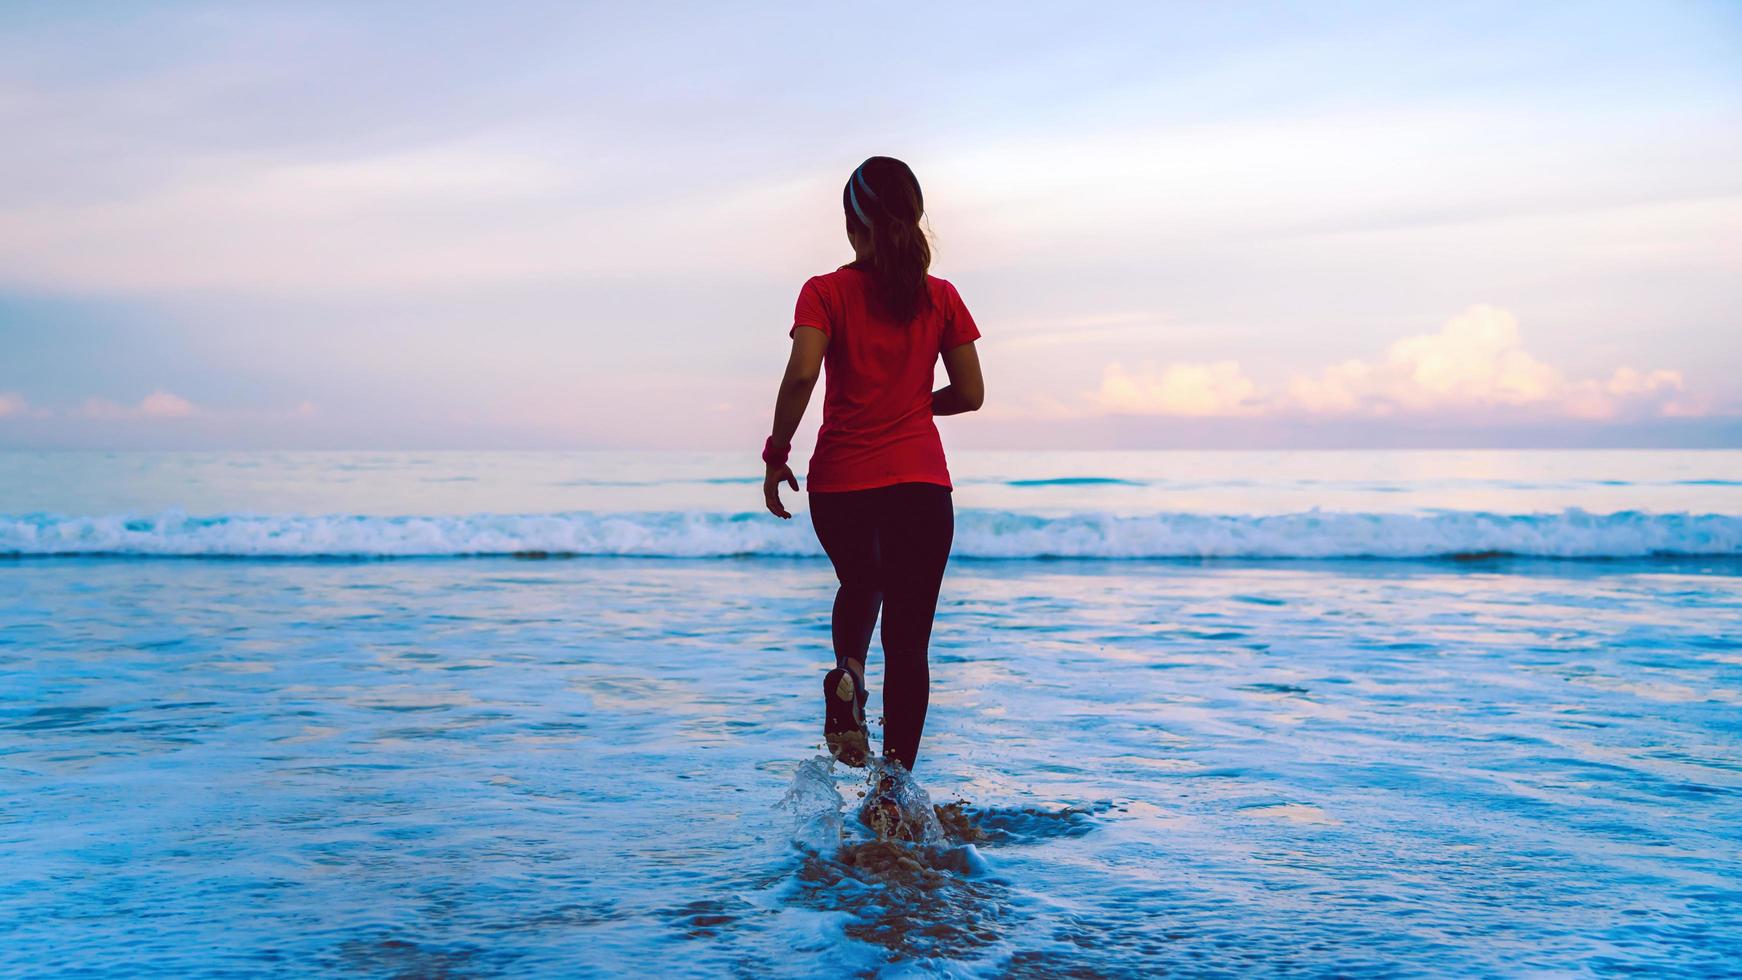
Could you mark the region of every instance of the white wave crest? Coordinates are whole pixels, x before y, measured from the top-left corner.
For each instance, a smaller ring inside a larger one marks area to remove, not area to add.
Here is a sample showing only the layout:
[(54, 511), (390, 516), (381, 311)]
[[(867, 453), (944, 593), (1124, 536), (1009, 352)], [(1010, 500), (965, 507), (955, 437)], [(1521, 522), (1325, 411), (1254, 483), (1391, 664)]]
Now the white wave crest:
[[(1316, 558), (1429, 558), (1489, 554), (1567, 558), (1620, 558), (1681, 555), (1742, 556), (1742, 516), (1630, 512), (1601, 515), (1579, 511), (1516, 515), (1470, 512), (1403, 514), (1312, 512), (1270, 516), (1159, 514), (1132, 517), (1098, 513), (1056, 516), (970, 510), (959, 513), (953, 554), (959, 558), (1038, 559)], [(410, 516), (119, 515), (109, 516), (0, 515), (0, 556), (105, 555), (240, 557), (449, 557), (499, 555), (610, 556), (697, 558), (741, 556), (808, 557), (822, 554), (804, 517), (782, 522), (764, 514), (578, 512), (537, 515)]]

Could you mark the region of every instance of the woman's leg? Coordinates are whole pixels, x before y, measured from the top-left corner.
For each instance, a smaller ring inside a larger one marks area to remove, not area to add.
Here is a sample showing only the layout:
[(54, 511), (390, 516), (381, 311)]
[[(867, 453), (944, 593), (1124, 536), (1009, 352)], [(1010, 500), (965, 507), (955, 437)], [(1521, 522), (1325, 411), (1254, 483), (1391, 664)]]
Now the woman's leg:
[(953, 508), (950, 490), (937, 484), (909, 483), (879, 489), (877, 524), (884, 585), (882, 640), (885, 657), (884, 715), (885, 754), (910, 770), (914, 769), (929, 702), (928, 648), (938, 596), (953, 537)]
[(865, 700), (864, 670), (868, 648), (883, 599), (877, 530), (865, 491), (809, 494), (812, 524), (821, 544), (833, 564), (840, 584), (832, 612), (832, 639), (837, 666), (853, 673), (861, 711)]

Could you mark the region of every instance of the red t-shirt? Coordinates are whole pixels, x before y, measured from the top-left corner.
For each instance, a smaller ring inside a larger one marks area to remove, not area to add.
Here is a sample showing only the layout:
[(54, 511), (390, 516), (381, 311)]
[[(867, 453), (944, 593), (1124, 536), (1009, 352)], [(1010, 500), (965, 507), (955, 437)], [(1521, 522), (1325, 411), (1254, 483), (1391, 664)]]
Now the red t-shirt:
[(824, 360), (825, 390), (823, 421), (809, 466), (807, 490), (829, 492), (867, 489), (907, 482), (926, 482), (951, 487), (942, 444), (930, 411), (935, 367), (941, 352), (978, 339), (980, 333), (954, 286), (942, 278), (926, 277), (932, 304), (908, 324), (873, 315), (869, 305), (870, 273), (845, 268), (807, 280), (800, 292), (791, 335), (799, 326), (814, 327), (830, 337)]

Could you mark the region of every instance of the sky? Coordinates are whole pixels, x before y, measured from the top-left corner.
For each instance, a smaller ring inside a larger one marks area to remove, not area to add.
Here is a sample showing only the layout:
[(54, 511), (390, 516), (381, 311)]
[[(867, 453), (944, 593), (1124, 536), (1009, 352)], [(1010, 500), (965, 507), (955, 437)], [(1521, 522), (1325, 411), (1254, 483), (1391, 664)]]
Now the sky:
[[(575, 4), (369, 3), (5, 4), (0, 12), (0, 381), (0, 448), (422, 449), (629, 448), (759, 450), (802, 281), (849, 260), (839, 194), (853, 167), (873, 153), (905, 159), (924, 186), (938, 275), (955, 283), (979, 322), (988, 396), (982, 413), (940, 423), (952, 448), (1742, 446), (1742, 4), (1655, 0), (1638, 3)], [(815, 431), (820, 393), (798, 441)]]

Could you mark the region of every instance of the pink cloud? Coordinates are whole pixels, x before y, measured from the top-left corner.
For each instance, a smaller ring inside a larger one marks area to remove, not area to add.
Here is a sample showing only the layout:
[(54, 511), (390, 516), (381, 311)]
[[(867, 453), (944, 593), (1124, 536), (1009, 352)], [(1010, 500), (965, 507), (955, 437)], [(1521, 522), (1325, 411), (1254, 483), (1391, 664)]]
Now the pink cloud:
[(1197, 417), (1229, 416), (1257, 414), (1263, 410), (1256, 384), (1242, 372), (1237, 362), (1230, 360), (1203, 364), (1177, 363), (1160, 368), (1148, 363), (1133, 371), (1128, 371), (1118, 362), (1107, 365), (1094, 400), (1105, 410), (1116, 413), (1171, 415)]
[(151, 417), (168, 418), (185, 417), (196, 413), (195, 406), (186, 399), (166, 391), (156, 391), (143, 398), (139, 405), (140, 414)]
[(198, 413), (199, 409), (187, 399), (166, 391), (158, 390), (149, 394), (134, 405), (124, 405), (102, 398), (91, 398), (84, 403), (82, 414), (90, 418), (107, 420), (145, 418), (162, 419), (173, 419), (190, 417)]
[(1401, 338), (1390, 345), (1381, 359), (1351, 359), (1312, 373), (1295, 374), (1276, 391), (1266, 392), (1233, 361), (1171, 364), (1128, 373), (1119, 363), (1109, 364), (1091, 401), (1107, 412), (1198, 417), (1273, 415), (1315, 415), (1355, 417), (1393, 417), (1430, 414), (1489, 415), (1500, 412), (1592, 420), (1647, 416), (1686, 417), (1705, 413), (1702, 404), (1686, 395), (1680, 371), (1619, 366), (1606, 378), (1575, 379), (1524, 349), (1516, 317), (1494, 306), (1475, 305), (1448, 320), (1438, 332)]

